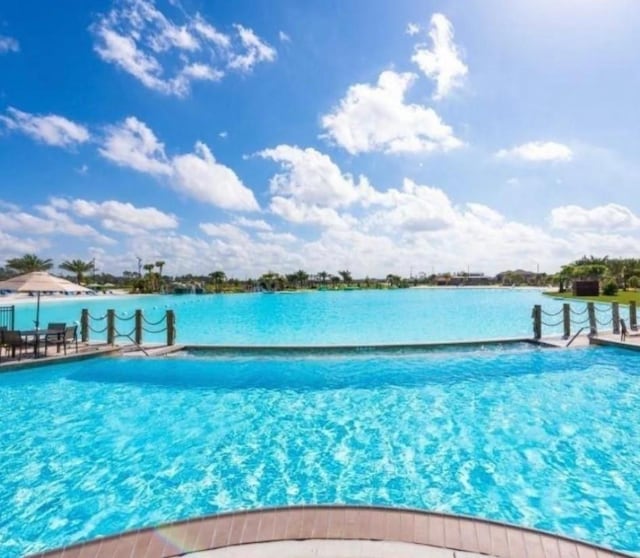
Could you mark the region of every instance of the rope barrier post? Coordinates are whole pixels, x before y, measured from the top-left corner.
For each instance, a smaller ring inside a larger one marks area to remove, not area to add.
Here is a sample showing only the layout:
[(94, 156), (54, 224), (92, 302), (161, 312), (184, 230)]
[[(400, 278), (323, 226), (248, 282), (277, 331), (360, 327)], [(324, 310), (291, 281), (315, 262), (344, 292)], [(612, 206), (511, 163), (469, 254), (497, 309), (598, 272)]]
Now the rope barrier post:
[(629, 301), (629, 326), (631, 330), (637, 330), (637, 312), (636, 301)]
[(593, 302), (588, 302), (587, 305), (589, 324), (590, 332), (589, 336), (597, 336), (597, 327), (595, 310), (595, 306)]
[(564, 330), (563, 337), (564, 339), (568, 339), (571, 334), (571, 312), (569, 303), (563, 303), (563, 332)]
[(614, 334), (620, 334), (620, 324), (619, 303), (614, 301), (612, 304), (612, 329)]
[(534, 305), (532, 314), (533, 320), (533, 335), (536, 340), (541, 338), (542, 322), (542, 312), (541, 305)]
[(175, 316), (174, 311), (170, 309), (166, 311), (166, 319), (167, 341), (167, 345), (170, 346), (175, 344)]
[(89, 343), (89, 313), (88, 309), (82, 309), (81, 312), (80, 328), (81, 332), (81, 343)]
[(135, 342), (138, 346), (142, 344), (142, 309), (135, 309)]
[(111, 309), (107, 309), (107, 344), (114, 345), (115, 335), (115, 310)]

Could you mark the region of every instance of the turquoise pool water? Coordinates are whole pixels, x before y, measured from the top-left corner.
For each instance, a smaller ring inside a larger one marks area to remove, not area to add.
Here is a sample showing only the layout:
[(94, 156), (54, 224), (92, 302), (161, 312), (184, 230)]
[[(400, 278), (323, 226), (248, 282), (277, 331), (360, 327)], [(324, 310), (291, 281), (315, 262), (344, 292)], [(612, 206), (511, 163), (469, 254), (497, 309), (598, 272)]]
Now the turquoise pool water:
[(640, 385), (638, 354), (611, 349), (544, 350), (518, 347), (474, 351), (289, 357), (228, 357), (216, 359), (180, 356), (159, 360), (102, 358), (0, 375), (0, 505), (0, 556), (9, 557), (115, 532), (219, 511), (304, 503), (350, 503), (391, 505), (469, 514), (531, 526), (636, 552), (640, 550)]
[[(543, 304), (545, 311), (554, 312), (561, 308), (561, 302), (545, 297), (536, 289), (455, 289), (416, 289), (308, 292), (275, 294), (203, 295), (171, 296), (126, 296), (111, 300), (89, 297), (79, 301), (64, 300), (60, 302), (48, 301), (43, 304), (41, 323), (52, 321), (72, 322), (80, 319), (81, 308), (89, 306), (92, 316), (103, 317), (108, 308), (114, 308), (122, 319), (116, 325), (122, 333), (130, 332), (133, 327), (132, 315), (135, 309), (140, 307), (150, 322), (159, 320), (168, 307), (176, 313), (178, 342), (210, 344), (261, 345), (306, 345), (406, 343), (532, 336), (531, 311), (534, 304)], [(33, 328), (34, 305), (19, 305), (17, 309), (18, 328)], [(146, 341), (162, 341), (163, 335), (147, 335)], [(104, 329), (105, 321), (91, 321), (96, 330)], [(544, 329), (546, 334), (561, 331), (559, 326)], [(547, 319), (550, 324), (558, 321), (558, 316)], [(100, 339), (105, 336), (93, 333), (91, 338)], [(584, 307), (577, 302), (576, 308)]]

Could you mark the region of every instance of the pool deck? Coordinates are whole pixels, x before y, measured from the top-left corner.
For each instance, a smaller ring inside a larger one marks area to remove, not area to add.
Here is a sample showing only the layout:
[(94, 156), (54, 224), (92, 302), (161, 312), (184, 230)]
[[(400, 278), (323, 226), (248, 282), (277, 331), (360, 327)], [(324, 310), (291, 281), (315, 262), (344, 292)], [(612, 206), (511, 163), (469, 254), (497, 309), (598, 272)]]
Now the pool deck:
[(30, 556), (34, 558), (166, 558), (181, 556), (196, 558), (304, 558), (308, 557), (357, 558), (479, 558), (483, 557), (512, 558), (608, 558), (632, 556), (590, 544), (547, 533), (479, 519), (419, 511), (388, 508), (337, 506), (309, 506), (271, 509), (215, 515), (126, 533)]
[[(588, 335), (579, 335), (571, 344), (569, 348), (576, 348), (585, 347), (590, 345), (611, 346), (633, 350), (640, 350), (640, 332), (634, 332), (627, 336), (623, 342), (619, 334), (608, 333), (600, 333), (596, 336), (590, 338)], [(555, 337), (545, 337), (540, 340), (542, 345), (560, 348), (565, 348), (569, 340), (557, 336)]]
[(3, 354), (0, 358), (0, 372), (6, 372), (61, 362), (66, 362), (117, 353), (122, 349), (120, 347), (108, 345), (105, 343), (99, 343), (91, 344), (79, 343), (77, 353), (75, 348), (68, 348), (66, 356), (63, 352), (57, 353), (53, 348), (46, 357), (41, 354), (35, 359), (33, 351), (28, 351), (19, 357), (18, 356), (12, 357), (6, 355), (4, 347), (0, 349)]

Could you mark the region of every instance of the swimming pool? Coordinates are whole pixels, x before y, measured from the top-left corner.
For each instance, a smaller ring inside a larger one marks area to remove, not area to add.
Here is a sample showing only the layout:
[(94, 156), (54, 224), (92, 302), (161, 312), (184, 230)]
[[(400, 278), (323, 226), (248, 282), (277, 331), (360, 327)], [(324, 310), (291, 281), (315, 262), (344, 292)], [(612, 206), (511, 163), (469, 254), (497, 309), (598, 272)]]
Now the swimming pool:
[(467, 514), (531, 526), (635, 552), (640, 551), (640, 381), (636, 354), (614, 349), (543, 350), (516, 345), (511, 349), (452, 352), (407, 352), (312, 356), (200, 358), (188, 355), (162, 359), (103, 358), (0, 374), (0, 414), (3, 434), (0, 440), (0, 501), (0, 555), (9, 557), (133, 528), (220, 511), (305, 503), (342, 503), (392, 505)]
[[(41, 323), (64, 321), (70, 323), (80, 319), (80, 310), (86, 306), (95, 317), (104, 316), (108, 308), (114, 308), (125, 321), (118, 321), (118, 329), (127, 332), (134, 326), (131, 319), (136, 308), (141, 308), (150, 322), (161, 319), (166, 309), (174, 309), (177, 322), (177, 339), (179, 343), (246, 345), (305, 345), (411, 343), (518, 337), (530, 337), (532, 333), (531, 311), (534, 304), (543, 304), (546, 311), (555, 312), (561, 308), (561, 302), (542, 295), (540, 289), (466, 288), (300, 292), (271, 294), (127, 296), (111, 299), (89, 297), (78, 300), (46, 301), (42, 308)], [(33, 325), (34, 305), (18, 305), (17, 310), (18, 328), (31, 329)], [(146, 335), (145, 341), (163, 341), (163, 335)], [(105, 321), (91, 322), (96, 330), (104, 329)], [(562, 331), (559, 325), (554, 328), (545, 328), (545, 334)], [(92, 333), (92, 339), (105, 338), (98, 335)], [(582, 303), (573, 303), (579, 309)]]

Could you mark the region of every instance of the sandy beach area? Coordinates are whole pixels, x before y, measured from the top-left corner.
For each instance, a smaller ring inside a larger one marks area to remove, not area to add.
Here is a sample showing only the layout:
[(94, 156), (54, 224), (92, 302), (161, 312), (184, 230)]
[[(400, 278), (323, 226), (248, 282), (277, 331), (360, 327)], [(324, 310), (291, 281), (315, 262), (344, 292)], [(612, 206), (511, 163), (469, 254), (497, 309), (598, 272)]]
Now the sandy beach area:
[[(113, 289), (107, 294), (98, 293), (94, 294), (62, 294), (58, 293), (54, 294), (42, 294), (40, 299), (41, 303), (48, 301), (57, 301), (102, 300), (115, 299), (130, 296), (129, 290), (123, 289)], [(37, 295), (31, 295), (28, 293), (17, 293), (10, 292), (0, 296), (0, 306), (7, 306), (21, 304), (35, 303), (37, 299)]]

